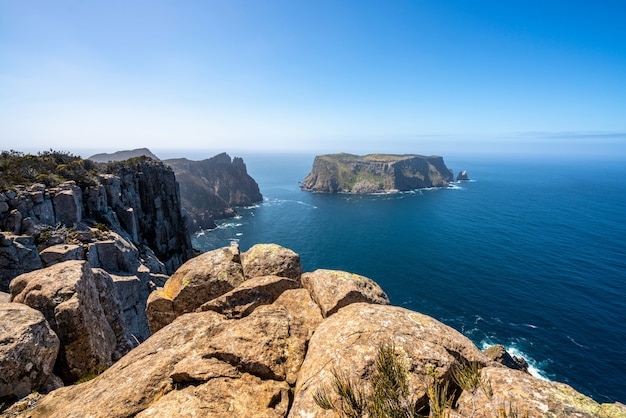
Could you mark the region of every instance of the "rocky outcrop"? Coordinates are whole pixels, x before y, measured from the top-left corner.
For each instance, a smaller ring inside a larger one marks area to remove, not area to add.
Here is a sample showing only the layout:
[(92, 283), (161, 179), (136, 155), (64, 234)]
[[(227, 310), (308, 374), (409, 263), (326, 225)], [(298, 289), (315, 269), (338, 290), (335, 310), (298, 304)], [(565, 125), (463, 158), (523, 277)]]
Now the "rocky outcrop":
[(134, 242), (149, 247), (165, 266), (167, 274), (171, 274), (193, 254), (189, 235), (181, 210), (181, 203), (178, 184), (173, 171), (161, 163), (143, 159), (134, 162), (119, 165), (112, 165), (111, 175), (101, 177), (107, 197), (107, 201), (117, 216), (123, 228), (131, 237)]
[[(171, 274), (185, 261), (193, 255), (189, 234), (182, 214), (178, 186), (173, 171), (159, 162), (141, 158), (124, 162), (107, 165), (99, 175), (94, 175), (93, 182), (80, 187), (73, 181), (68, 181), (54, 187), (48, 187), (38, 183), (27, 186), (15, 186), (13, 190), (0, 192), (0, 230), (5, 231), (0, 238), (0, 290), (7, 290), (10, 280), (20, 274), (69, 259), (90, 259), (94, 267), (102, 267), (113, 273), (121, 271), (137, 275), (137, 270), (142, 264), (153, 274)], [(112, 246), (132, 248), (134, 260), (123, 260), (129, 268), (121, 267), (119, 257), (110, 258)], [(56, 245), (65, 245), (73, 247), (62, 249)], [(107, 265), (113, 265), (115, 270), (108, 269)]]
[(500, 345), (494, 345), (487, 348), (483, 352), (488, 358), (509, 368), (526, 372), (528, 372), (528, 364), (525, 359), (520, 357), (509, 354), (506, 350), (504, 346)]
[(205, 253), (185, 263), (165, 284), (163, 288), (152, 293), (148, 299), (147, 312), (150, 328), (154, 332), (171, 322), (180, 315), (197, 310), (213, 310), (231, 317), (240, 317), (260, 305), (271, 303), (285, 290), (301, 286), (300, 277), (302, 269), (299, 255), (291, 250), (274, 244), (257, 244), (241, 255), (237, 244)]
[(204, 303), (232, 290), (244, 281), (243, 269), (240, 263), (240, 255), (238, 246), (234, 245), (229, 248), (223, 248), (205, 253), (188, 261), (175, 272), (168, 280), (163, 288), (151, 293), (147, 303), (147, 314), (150, 328), (153, 333), (171, 322), (177, 317), (185, 313), (193, 312)]
[(373, 154), (360, 156), (349, 154), (330, 154), (315, 157), (311, 173), (301, 182), (301, 189), (310, 191), (334, 193), (338, 192), (347, 193), (375, 193), (395, 191), (403, 191), (433, 187), (447, 187), (453, 179), (452, 171), (447, 168), (442, 157), (436, 156)]
[(458, 181), (466, 181), (470, 180), (468, 175), (467, 170), (463, 170), (459, 172), (456, 179)]
[(258, 185), (252, 177), (248, 175), (243, 159), (236, 157), (232, 159), (228, 154), (222, 153), (211, 158), (199, 161), (194, 161), (183, 158), (165, 160), (164, 162), (172, 168), (179, 183), (183, 209), (187, 217), (190, 230), (215, 228), (214, 220), (236, 216), (235, 207), (240, 206), (247, 206), (263, 200)]
[(17, 303), (6, 303), (0, 302), (0, 403), (24, 397), (34, 391), (46, 392), (60, 386), (57, 377), (53, 375), (53, 369), (59, 349), (59, 340), (48, 324), (42, 313), (23, 304)]
[[(374, 396), (372, 384), (378, 370), (381, 347), (390, 347), (397, 365), (392, 369), (406, 377), (407, 390), (403, 405), (413, 405), (423, 416), (435, 415), (435, 387), (445, 403), (442, 415), (453, 417), (529, 416), (575, 416), (624, 417), (625, 411), (620, 404), (600, 405), (566, 385), (539, 380), (526, 373), (509, 369), (491, 360), (461, 333), (428, 316), (406, 309), (388, 305), (388, 297), (369, 278), (326, 270), (305, 274), (297, 278), (268, 275), (252, 277), (244, 276), (241, 261), (248, 254), (263, 254), (263, 250), (240, 254), (235, 247), (216, 250), (197, 263), (198, 277), (193, 274), (192, 263), (181, 266), (181, 277), (171, 283), (180, 290), (191, 284), (207, 298), (197, 311), (180, 314), (95, 379), (82, 384), (61, 388), (42, 397), (32, 396), (4, 412), (9, 417), (161, 417), (184, 416), (233, 417), (332, 417), (336, 413), (319, 407), (319, 393), (323, 390), (334, 403), (339, 395), (333, 388), (334, 377), (342, 375), (363, 391), (366, 401)], [(220, 296), (204, 291), (206, 283), (232, 270), (233, 263), (243, 280)], [(469, 366), (481, 386), (469, 386), (458, 379), (458, 370)], [(335, 302), (327, 303), (326, 292), (319, 289), (325, 285), (332, 289), (341, 288)], [(361, 296), (345, 298), (340, 295), (361, 292)], [(202, 301), (187, 295), (193, 306)], [(280, 266), (285, 263), (273, 259), (272, 264)], [(286, 249), (276, 248), (287, 255)]]

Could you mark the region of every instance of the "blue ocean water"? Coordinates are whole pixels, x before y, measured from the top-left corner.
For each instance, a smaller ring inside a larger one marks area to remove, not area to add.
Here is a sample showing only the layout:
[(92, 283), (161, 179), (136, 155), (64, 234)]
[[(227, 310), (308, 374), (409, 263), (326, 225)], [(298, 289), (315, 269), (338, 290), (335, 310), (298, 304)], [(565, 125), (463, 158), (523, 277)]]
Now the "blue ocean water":
[(305, 272), (319, 268), (340, 269), (364, 275), (378, 282), (390, 297), (392, 303), (428, 314), (461, 331), (481, 347), (498, 343), (527, 358), (537, 376), (566, 383), (601, 402), (626, 401), (626, 191), (626, 163), (615, 161), (602, 161), (530, 159), (445, 159), (448, 166), (456, 171), (467, 169), (472, 181), (458, 184), (453, 188), (368, 196), (315, 194), (299, 190), (299, 182), (309, 173), (314, 155), (243, 155), (250, 174), (258, 181), (265, 200), (254, 207), (240, 209), (238, 218), (224, 220), (216, 230), (198, 232), (193, 239), (194, 246), (205, 251), (224, 246), (236, 239), (243, 251), (258, 243), (274, 242), (300, 253)]

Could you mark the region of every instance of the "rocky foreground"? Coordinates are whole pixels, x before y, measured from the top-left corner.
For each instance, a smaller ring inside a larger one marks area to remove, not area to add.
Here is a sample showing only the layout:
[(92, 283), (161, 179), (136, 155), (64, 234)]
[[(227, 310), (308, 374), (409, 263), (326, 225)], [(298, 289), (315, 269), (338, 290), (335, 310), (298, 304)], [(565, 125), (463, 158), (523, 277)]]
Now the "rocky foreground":
[[(2, 414), (11, 417), (335, 417), (337, 413), (321, 408), (315, 398), (321, 389), (332, 387), (333, 375), (343, 373), (371, 396), (369, 385), (375, 369), (374, 361), (381, 346), (390, 343), (408, 373), (408, 396), (424, 415), (436, 416), (437, 407), (432, 398), (432, 387), (448, 383), (451, 395), (444, 412), (451, 417), (529, 416), (626, 417), (626, 406), (619, 404), (599, 404), (564, 384), (536, 379), (522, 370), (514, 370), (494, 360), (457, 331), (425, 315), (389, 304), (386, 294), (373, 280), (347, 272), (324, 269), (302, 274), (299, 254), (275, 244), (260, 244), (241, 254), (237, 246), (210, 251), (184, 263), (162, 287), (151, 293), (146, 310), (152, 336), (119, 359), (116, 354), (124, 351), (125, 322), (119, 319), (121, 300), (127, 296), (122, 288), (113, 286), (101, 269), (93, 269), (86, 260), (71, 260), (17, 277), (10, 284), (11, 295), (0, 296), (0, 398), (20, 398)], [(488, 386), (490, 390), (460, 389), (453, 378), (455, 368), (463, 364), (477, 364), (482, 386)], [(78, 385), (68, 381), (89, 374), (99, 376)], [(339, 395), (331, 390), (328, 395), (336, 402)], [(495, 356), (508, 357), (500, 350)], [(32, 391), (49, 392), (43, 396)]]

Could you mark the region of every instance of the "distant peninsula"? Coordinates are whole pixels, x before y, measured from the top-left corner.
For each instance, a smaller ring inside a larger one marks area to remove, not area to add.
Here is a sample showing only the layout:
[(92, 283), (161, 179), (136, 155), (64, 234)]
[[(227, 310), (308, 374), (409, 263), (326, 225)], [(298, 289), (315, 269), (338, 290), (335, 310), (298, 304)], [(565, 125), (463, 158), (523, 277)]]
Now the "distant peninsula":
[(391, 154), (372, 154), (361, 156), (344, 153), (315, 156), (311, 173), (301, 182), (301, 188), (306, 191), (332, 193), (351, 193), (360, 194), (405, 191), (434, 187), (448, 187), (450, 182), (454, 180), (452, 170), (448, 169), (441, 156), (427, 156), (412, 154), (397, 155)]

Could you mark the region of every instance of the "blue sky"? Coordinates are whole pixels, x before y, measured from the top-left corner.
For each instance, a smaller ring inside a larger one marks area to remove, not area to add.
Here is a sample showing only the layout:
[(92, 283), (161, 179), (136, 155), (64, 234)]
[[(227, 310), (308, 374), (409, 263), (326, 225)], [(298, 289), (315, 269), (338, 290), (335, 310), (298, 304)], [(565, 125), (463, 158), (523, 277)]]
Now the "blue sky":
[(626, 153), (626, 4), (620, 1), (343, 1), (339, 0), (161, 1), (28, 1), (0, 0), (0, 149), (114, 150), (141, 147), (170, 150), (283, 151), (415, 152), (420, 153), (561, 151)]

